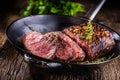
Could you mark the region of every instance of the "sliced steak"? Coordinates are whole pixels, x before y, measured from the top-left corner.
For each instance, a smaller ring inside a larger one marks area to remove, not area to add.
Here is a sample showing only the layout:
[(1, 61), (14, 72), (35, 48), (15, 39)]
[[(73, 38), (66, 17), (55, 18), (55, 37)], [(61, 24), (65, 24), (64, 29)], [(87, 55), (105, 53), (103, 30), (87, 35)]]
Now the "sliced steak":
[(31, 50), (35, 48), (31, 45), (38, 43), (39, 43), (40, 39), (42, 38), (42, 34), (40, 32), (32, 31), (33, 32), (29, 32), (22, 37), (22, 41), (26, 49)]
[(30, 51), (31, 53), (40, 57), (46, 58), (49, 59), (53, 59), (55, 57), (58, 59), (65, 61), (83, 61), (85, 57), (84, 51), (80, 48), (78, 44), (77, 44), (69, 37), (68, 36), (61, 32), (50, 32), (43, 35), (39, 32), (37, 32), (33, 31), (33, 32), (28, 33), (23, 36), (23, 44), (25, 45), (26, 49)]
[(72, 57), (74, 52), (73, 51), (73, 50), (67, 43), (62, 40), (59, 40), (58, 44), (57, 42), (57, 47), (56, 54), (55, 55), (57, 59), (65, 61), (70, 61)]
[(74, 41), (78, 43), (81, 48), (82, 46), (82, 49), (86, 52), (87, 56), (88, 59), (93, 60), (93, 59), (98, 57), (102, 55), (105, 55), (105, 53), (109, 52), (113, 47), (115, 44), (114, 40), (111, 33), (107, 30), (105, 28), (101, 28), (103, 27), (96, 25), (98, 24), (93, 24), (93, 31), (94, 31), (91, 39), (86, 40), (83, 35), (87, 33), (85, 33), (85, 29), (87, 25), (88, 24), (84, 24), (82, 25), (72, 26), (69, 28), (63, 30), (65, 31), (62, 31), (74, 40)]
[(56, 56), (59, 58), (64, 60), (68, 59), (67, 60), (69, 59), (71, 61), (83, 61), (85, 57), (85, 53), (84, 52), (80, 47), (77, 43), (76, 45), (76, 42), (75, 42), (69, 37), (65, 34), (61, 32), (58, 32), (58, 36), (60, 39), (60, 43), (58, 47), (60, 48), (57, 49)]
[(57, 40), (56, 41), (57, 37), (55, 33), (54, 35), (54, 32), (49, 33), (42, 35), (38, 32), (33, 31), (33, 32), (28, 33), (23, 36), (23, 42), (25, 46), (31, 53), (40, 57), (46, 58), (49, 59), (53, 58), (56, 50), (56, 45), (55, 44)]

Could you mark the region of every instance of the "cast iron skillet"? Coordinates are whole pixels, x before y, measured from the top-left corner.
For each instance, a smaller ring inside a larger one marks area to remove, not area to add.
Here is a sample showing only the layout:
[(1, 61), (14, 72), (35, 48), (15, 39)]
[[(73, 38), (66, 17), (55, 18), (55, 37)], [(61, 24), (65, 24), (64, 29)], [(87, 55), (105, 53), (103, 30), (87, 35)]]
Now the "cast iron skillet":
[[(116, 43), (115, 47), (114, 48), (110, 53), (110, 54), (113, 53), (115, 54), (115, 56), (108, 60), (102, 62), (96, 63), (79, 63), (80, 64), (74, 63), (68, 63), (60, 61), (53, 60), (47, 59), (40, 57), (34, 55), (25, 50), (22, 42), (21, 41), (22, 36), (28, 32), (32, 31), (33, 30), (45, 33), (47, 32), (54, 31), (58, 31), (62, 30), (67, 27), (88, 22), (88, 20), (87, 18), (79, 17), (66, 16), (54, 15), (34, 15), (32, 16), (24, 17), (16, 20), (9, 25), (6, 30), (6, 34), (8, 38), (8, 39), (22, 55), (27, 62), (30, 63), (34, 64), (40, 67), (48, 69), (62, 69), (66, 70), (67, 69), (74, 70), (78, 71), (79, 69), (82, 70), (86, 70), (87, 67), (89, 69), (90, 67), (94, 69), (96, 68), (94, 67), (98, 67), (102, 64), (105, 64), (112, 61), (120, 56), (120, 35), (116, 32), (110, 28), (102, 24), (95, 22), (97, 24), (107, 29), (111, 32)], [(94, 16), (90, 16), (91, 14), (91, 10), (87, 15), (91, 17), (88, 18), (93, 19), (97, 12), (100, 8), (99, 6), (92, 14)], [(102, 3), (101, 1), (102, 5), (105, 0), (102, 0)], [(101, 7), (101, 3), (100, 5)], [(93, 14), (94, 12), (94, 15)]]
[(39, 57), (36, 56), (26, 51), (23, 47), (23, 43), (21, 41), (22, 36), (28, 32), (33, 31), (30, 29), (34, 29), (36, 31), (42, 32), (44, 33), (52, 31), (56, 31), (61, 30), (67, 27), (74, 25), (81, 24), (87, 22), (87, 19), (86, 18), (78, 17), (63, 16), (55, 15), (35, 15), (33, 16), (25, 17), (17, 20), (10, 24), (7, 28), (6, 33), (9, 41), (18, 49), (25, 59), (27, 61), (37, 64), (41, 65), (42, 67), (53, 68), (65, 66), (73, 67), (75, 65), (79, 66), (84, 65), (88, 65), (86, 66), (92, 65), (96, 65), (103, 64), (117, 58), (118, 56), (119, 58), (120, 52), (120, 35), (116, 32), (110, 28), (102, 24), (96, 23), (97, 24), (102, 26), (100, 27), (103, 27), (109, 30), (112, 34), (116, 43), (115, 48), (111, 51), (115, 53), (115, 55), (112, 59), (102, 62), (99, 63), (83, 64), (68, 63), (52, 60), (46, 59)]

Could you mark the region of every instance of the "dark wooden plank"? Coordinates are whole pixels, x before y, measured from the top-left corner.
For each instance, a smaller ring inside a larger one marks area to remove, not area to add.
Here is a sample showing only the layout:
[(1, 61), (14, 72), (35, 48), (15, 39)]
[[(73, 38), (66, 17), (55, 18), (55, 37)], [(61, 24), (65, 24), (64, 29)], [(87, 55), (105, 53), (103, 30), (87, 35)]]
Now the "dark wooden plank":
[(0, 52), (0, 76), (1, 80), (31, 80), (32, 79), (29, 74), (29, 69), (26, 62), (25, 62), (23, 58), (16, 50), (13, 46), (14, 45), (12, 45), (7, 41), (3, 47)]

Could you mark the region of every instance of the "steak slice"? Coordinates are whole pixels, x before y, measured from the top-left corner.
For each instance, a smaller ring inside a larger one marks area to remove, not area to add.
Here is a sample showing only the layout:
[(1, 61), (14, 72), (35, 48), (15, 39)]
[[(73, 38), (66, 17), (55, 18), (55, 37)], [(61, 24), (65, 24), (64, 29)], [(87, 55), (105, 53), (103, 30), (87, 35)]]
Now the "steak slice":
[(24, 45), (27, 50), (30, 50), (34, 48), (32, 45), (38, 43), (42, 37), (42, 34), (40, 32), (32, 31), (33, 32), (29, 32), (22, 37), (22, 41)]
[(56, 41), (57, 37), (55, 33), (54, 35), (54, 32), (47, 33), (43, 35), (42, 36), (40, 32), (36, 32), (34, 31), (29, 33), (28, 33), (23, 36), (23, 43), (24, 45), (27, 49), (28, 50), (33, 54), (38, 56), (41, 57), (49, 59), (53, 58), (56, 50), (56, 45), (55, 44), (57, 40)]
[(65, 61), (70, 61), (72, 57), (74, 52), (73, 51), (73, 50), (67, 43), (62, 40), (59, 40), (58, 44), (57, 42), (57, 47), (56, 54), (55, 55), (57, 59)]
[(87, 33), (85, 33), (85, 27), (83, 26), (87, 26), (87, 24), (83, 24), (83, 25), (72, 26), (69, 28), (63, 30), (63, 32), (73, 39), (74, 41), (78, 43), (81, 48), (82, 46), (82, 48), (85, 52), (87, 56), (88, 59), (91, 60), (92, 60), (102, 55), (105, 55), (105, 53), (109, 52), (113, 47), (115, 44), (114, 40), (111, 33), (107, 30), (96, 24), (92, 24), (93, 26), (93, 34), (91, 39), (90, 40), (86, 40), (83, 35)]
[(61, 32), (58, 32), (58, 36), (60, 40), (60, 44), (59, 42), (58, 47), (56, 54), (56, 57), (61, 59), (64, 60), (68, 60), (69, 59), (71, 61), (83, 61), (85, 57), (85, 53), (84, 52), (80, 47), (77, 43), (76, 45), (76, 42), (75, 42), (69, 37), (65, 34)]
[(39, 32), (33, 31), (34, 32), (30, 32), (24, 35), (22, 39), (23, 41), (23, 43), (26, 49), (28, 50), (33, 54), (37, 56), (49, 59), (54, 59), (56, 57), (58, 59), (65, 61), (75, 61), (80, 60), (78, 61), (83, 61), (85, 57), (84, 51), (80, 48), (78, 44), (77, 44), (69, 37), (63, 33), (61, 32), (50, 32), (43, 35)]

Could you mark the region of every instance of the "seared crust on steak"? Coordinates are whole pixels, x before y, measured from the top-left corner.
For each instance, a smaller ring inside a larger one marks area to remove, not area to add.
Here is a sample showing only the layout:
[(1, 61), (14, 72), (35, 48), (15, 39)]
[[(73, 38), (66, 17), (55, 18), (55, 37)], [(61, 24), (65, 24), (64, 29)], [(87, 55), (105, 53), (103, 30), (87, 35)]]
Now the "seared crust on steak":
[(87, 25), (85, 24), (82, 25), (72, 26), (69, 28), (63, 30), (65, 31), (62, 31), (74, 40), (74, 41), (78, 43), (81, 48), (82, 46), (82, 48), (86, 53), (88, 59), (93, 60), (93, 59), (102, 55), (105, 55), (105, 53), (110, 51), (113, 47), (115, 44), (114, 40), (111, 33), (107, 30), (106, 29), (101, 27), (96, 24), (92, 24), (95, 26), (93, 26), (94, 28), (93, 30), (94, 32), (91, 39), (89, 40), (83, 39), (83, 36), (82, 36), (84, 33), (85, 32), (83, 26)]

